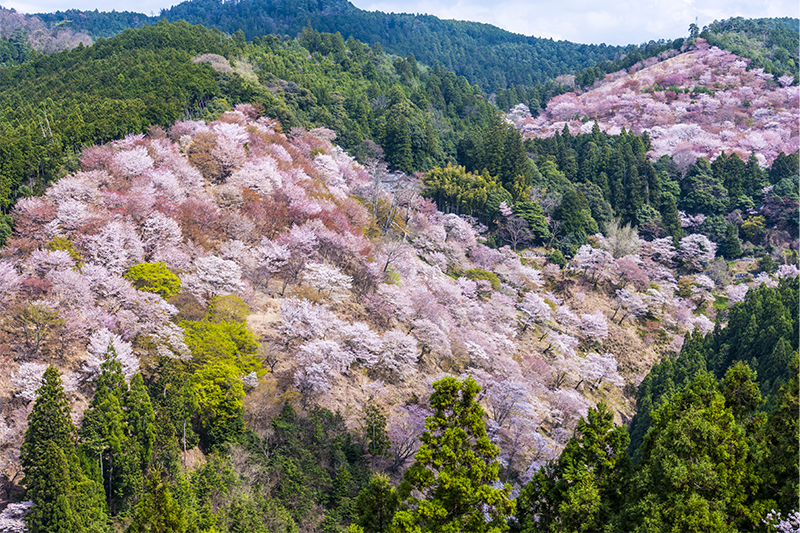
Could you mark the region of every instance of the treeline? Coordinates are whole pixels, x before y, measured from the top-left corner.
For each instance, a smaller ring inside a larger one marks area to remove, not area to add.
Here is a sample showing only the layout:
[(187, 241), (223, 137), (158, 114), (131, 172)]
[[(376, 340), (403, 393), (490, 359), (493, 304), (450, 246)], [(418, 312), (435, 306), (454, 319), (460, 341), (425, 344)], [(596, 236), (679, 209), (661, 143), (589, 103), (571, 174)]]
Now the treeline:
[(499, 205), (503, 202), (519, 217), (526, 221), (531, 232), (532, 243), (554, 245), (569, 258), (579, 246), (587, 243), (589, 235), (605, 230), (606, 225), (617, 219), (646, 228), (655, 236), (671, 235), (679, 240), (682, 233), (675, 197), (662, 194), (661, 176), (646, 155), (650, 147), (647, 135), (639, 136), (624, 131), (618, 136), (604, 134), (597, 128), (590, 134), (573, 136), (567, 130), (548, 139), (533, 139), (522, 142), (520, 134), (510, 125), (498, 123), (485, 130), (476, 130), (464, 138), (459, 146), (459, 161), (464, 167), (430, 171), (425, 178), (425, 194), (436, 200), (440, 209), (474, 216), (490, 226), (501, 216)]
[(568, 82), (553, 80), (538, 81), (529, 85), (512, 84), (506, 88), (497, 88), (495, 92), (495, 104), (501, 111), (507, 111), (519, 103), (525, 104), (535, 115), (540, 110), (545, 109), (548, 101), (555, 96), (579, 89), (589, 87), (597, 81), (603, 79), (605, 75), (629, 68), (637, 63), (671, 50), (680, 50), (685, 41), (682, 37), (672, 41), (666, 40), (651, 41), (640, 45), (627, 45), (622, 52), (607, 60), (598, 62), (594, 65), (570, 72), (565, 71), (564, 74), (574, 74), (574, 79)]
[(740, 56), (752, 59), (749, 68), (763, 68), (765, 72), (773, 74), (776, 80), (781, 76), (787, 74), (795, 76), (795, 84), (800, 77), (800, 20), (793, 18), (777, 18), (745, 19), (740, 16), (721, 21), (715, 21), (702, 29), (699, 36), (706, 39), (710, 44), (730, 51)]
[[(0, 207), (6, 214), (17, 198), (40, 193), (62, 172), (77, 170), (77, 154), (86, 146), (145, 131), (150, 126), (168, 127), (181, 118), (210, 118), (241, 102), (254, 103), (268, 116), (278, 118), (287, 132), (294, 126), (334, 128), (340, 145), (352, 152), (386, 158), (393, 168), (405, 171), (425, 170), (455, 158), (457, 143), (463, 132), (489, 123), (496, 112), (477, 87), (441, 67), (423, 68), (411, 57), (392, 60), (378, 48), (372, 49), (351, 38), (346, 43), (339, 34), (320, 34), (308, 28), (297, 40), (284, 42), (272, 37), (247, 43), (241, 31), (228, 39), (218, 31), (181, 23), (164, 23), (126, 31), (111, 40), (100, 40), (93, 46), (46, 56), (38, 56), (22, 64), (0, 70)], [(374, 144), (362, 144), (371, 139), (383, 146), (376, 153)], [(210, 64), (221, 59), (215, 70)], [(236, 58), (237, 70), (229, 63)]]
[(798, 389), (797, 322), (798, 280), (794, 278), (783, 280), (779, 287), (750, 290), (745, 301), (730, 308), (730, 324), (702, 338), (698, 333), (687, 340), (679, 357), (656, 365), (639, 387), (636, 417), (627, 431), (613, 424), (613, 414), (602, 404), (588, 412), (559, 458), (537, 471), (517, 499), (517, 519), (510, 530), (517, 532), (562, 531), (763, 531), (766, 523), (773, 525), (796, 509), (798, 490)]
[[(270, 34), (295, 37), (308, 25), (320, 32), (341, 33), (345, 39), (351, 36), (364, 43), (379, 43), (390, 53), (404, 57), (412, 54), (420, 61), (428, 65), (439, 64), (489, 92), (515, 85), (532, 86), (565, 73), (570, 73), (606, 60), (613, 60), (627, 49), (617, 46), (589, 45), (518, 35), (487, 24), (439, 19), (433, 16), (362, 11), (345, 0), (334, 0), (322, 2), (252, 0), (240, 2), (223, 2), (216, 0), (191, 0), (161, 11), (160, 16), (174, 22), (180, 20), (215, 28), (231, 34), (241, 29), (248, 40)], [(144, 23), (148, 18), (141, 14), (138, 19), (127, 13), (97, 13), (71, 11), (38, 15), (48, 23), (62, 22), (88, 32), (93, 38), (106, 37), (110, 28), (117, 28), (124, 24)], [(155, 18), (146, 23), (155, 24)]]

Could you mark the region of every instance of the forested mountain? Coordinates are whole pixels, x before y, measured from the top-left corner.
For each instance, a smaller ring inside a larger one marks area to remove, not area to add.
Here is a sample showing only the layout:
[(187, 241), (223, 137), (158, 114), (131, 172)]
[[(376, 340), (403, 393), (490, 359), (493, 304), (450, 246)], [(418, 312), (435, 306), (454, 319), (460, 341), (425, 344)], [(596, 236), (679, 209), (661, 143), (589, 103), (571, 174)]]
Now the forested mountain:
[(123, 29), (123, 24), (153, 24), (162, 17), (172, 21), (184, 20), (232, 34), (241, 29), (248, 40), (269, 34), (297, 36), (307, 25), (320, 32), (339, 33), (346, 39), (351, 36), (367, 44), (380, 43), (387, 52), (404, 57), (413, 54), (418, 61), (431, 66), (437, 63), (459, 75), (465, 76), (471, 84), (479, 85), (488, 92), (514, 84), (530, 86), (613, 58), (626, 50), (619, 46), (589, 45), (518, 35), (487, 24), (462, 21), (442, 20), (434, 16), (375, 12), (368, 12), (357, 8), (347, 0), (306, 1), (298, 0), (250, 0), (235, 2), (225, 2), (218, 0), (191, 0), (162, 11), (159, 16), (152, 18), (141, 15), (135, 18), (128, 14), (80, 12), (76, 10), (36, 15), (49, 23), (65, 23), (68, 27), (87, 32), (95, 39)]
[(346, 44), (340, 36), (307, 30), (297, 40), (282, 42), (272, 37), (246, 44), (241, 34), (225, 39), (219, 31), (181, 23), (174, 25), (164, 22), (137, 30), (130, 30), (110, 40), (52, 55), (39, 55), (25, 64), (0, 70), (0, 140), (0, 205), (6, 214), (16, 198), (43, 191), (64, 166), (75, 169), (77, 152), (85, 146), (144, 131), (150, 126), (167, 127), (181, 118), (209, 116), (242, 102), (255, 103), (289, 130), (294, 126), (332, 128), (340, 145), (366, 158), (371, 154), (385, 157), (392, 167), (406, 172), (423, 170), (455, 160), (456, 144), (466, 130), (489, 124), (497, 114), (478, 88), (440, 67), (428, 68), (418, 65), (412, 58), (395, 60), (350, 38)]
[[(111, 34), (128, 23), (144, 26), (49, 56), (33, 50), (21, 31), (0, 42), (7, 60), (0, 77), (0, 532), (199, 532), (658, 531), (786, 531), (798, 524), (798, 185), (797, 80), (779, 70), (794, 65), (779, 52), (793, 41), (771, 21), (719, 23), (716, 34), (759, 41), (749, 60), (713, 47), (693, 27), (691, 39), (651, 44), (556, 82), (497, 91), (497, 103), (535, 102), (532, 117), (521, 105), (505, 118), (480, 88), (438, 64), (428, 64), (303, 24), (296, 38), (256, 37), (199, 26), (93, 13), (82, 20)], [(327, 17), (364, 14), (344, 3), (300, 6), (302, 13)], [(255, 3), (182, 4), (243, 17)], [(294, 24), (298, 6), (286, 3), (268, 23)], [(694, 132), (681, 143), (663, 144), (677, 130)]]

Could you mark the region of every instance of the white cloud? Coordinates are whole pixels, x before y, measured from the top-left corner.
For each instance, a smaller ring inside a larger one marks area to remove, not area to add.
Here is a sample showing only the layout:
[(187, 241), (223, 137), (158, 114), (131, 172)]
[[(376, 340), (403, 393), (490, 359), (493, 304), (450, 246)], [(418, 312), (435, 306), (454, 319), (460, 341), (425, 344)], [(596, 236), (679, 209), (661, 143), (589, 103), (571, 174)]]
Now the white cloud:
[(687, 37), (689, 24), (696, 21), (701, 28), (713, 21), (739, 16), (749, 18), (799, 16), (795, 0), (776, 0), (766, 3), (723, 0), (645, 0), (638, 2), (627, 0), (564, 0), (560, 1), (542, 0), (462, 0), (455, 2), (446, 2), (439, 0), (415, 0), (409, 1), (389, 0), (356, 0), (355, 4), (360, 8), (372, 11), (428, 13), (442, 18), (478, 21), (493, 24), (516, 33), (583, 43), (602, 43), (618, 45), (638, 44), (652, 40)]

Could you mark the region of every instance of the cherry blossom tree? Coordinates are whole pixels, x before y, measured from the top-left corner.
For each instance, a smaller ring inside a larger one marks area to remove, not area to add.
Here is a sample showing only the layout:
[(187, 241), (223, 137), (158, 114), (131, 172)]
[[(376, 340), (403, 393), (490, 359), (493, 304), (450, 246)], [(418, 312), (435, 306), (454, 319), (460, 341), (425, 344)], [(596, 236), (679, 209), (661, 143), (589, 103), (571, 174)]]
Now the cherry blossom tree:
[(652, 260), (668, 266), (673, 266), (673, 259), (676, 257), (677, 253), (673, 245), (673, 239), (670, 237), (666, 237), (647, 242), (643, 245), (643, 253)]
[(702, 271), (708, 263), (714, 259), (717, 245), (701, 234), (692, 234), (681, 239), (678, 254), (683, 264), (687, 269), (697, 271)]
[(408, 375), (416, 366), (417, 361), (420, 356), (417, 346), (417, 342), (415, 338), (397, 329), (393, 329), (383, 334), (382, 339), (383, 346), (379, 356), (378, 367), (384, 369), (401, 377)]
[(310, 262), (305, 265), (302, 275), (304, 282), (317, 291), (317, 293), (334, 301), (339, 301), (343, 300), (347, 297), (352, 286), (352, 277), (344, 274), (335, 266), (323, 263)]
[(618, 372), (618, 364), (616, 359), (613, 354), (609, 353), (599, 354), (594, 352), (590, 352), (584, 357), (580, 363), (580, 371), (581, 381), (587, 382), (593, 390), (597, 388), (601, 383), (605, 382), (617, 387), (622, 387), (625, 383), (623, 379)]
[(576, 254), (570, 263), (573, 267), (583, 270), (584, 275), (591, 281), (596, 284), (601, 279), (609, 277), (613, 274), (616, 265), (613, 256), (607, 251), (595, 248), (589, 245), (583, 245), (578, 250)]
[(391, 442), (390, 452), (392, 459), (391, 470), (395, 472), (402, 468), (406, 461), (415, 454), (420, 445), (419, 437), (425, 429), (425, 421), (430, 412), (420, 405), (397, 406), (391, 416), (387, 428), (387, 433)]
[(620, 309), (624, 309), (624, 313), (620, 318), (618, 323), (620, 326), (626, 317), (630, 316), (634, 318), (639, 318), (647, 314), (647, 307), (641, 297), (635, 292), (625, 288), (616, 290), (616, 307), (615, 312), (611, 319), (612, 321), (616, 316)]
[(523, 328), (523, 332), (535, 325), (544, 325), (553, 318), (553, 310), (538, 293), (530, 291), (524, 296), (523, 301), (517, 306), (520, 312), (519, 317), (519, 321)]
[(100, 373), (100, 367), (107, 357), (107, 351), (113, 350), (122, 367), (122, 371), (127, 381), (131, 379), (135, 373), (139, 371), (139, 360), (133, 352), (132, 345), (107, 329), (103, 328), (96, 331), (90, 338), (87, 347), (88, 356), (84, 361), (81, 371), (85, 381), (93, 381)]
[(279, 328), (287, 346), (292, 340), (301, 339), (323, 338), (330, 332), (342, 327), (341, 321), (324, 305), (316, 304), (304, 299), (288, 298), (281, 301), (281, 309), (282, 323)]
[(47, 364), (32, 362), (25, 362), (15, 371), (11, 378), (11, 385), (15, 391), (15, 395), (22, 398), (28, 402), (35, 400), (37, 391), (42, 386), (42, 378), (46, 369), (49, 368)]
[(601, 310), (594, 311), (596, 312), (585, 314), (581, 314), (581, 321), (580, 330), (582, 335), (592, 341), (601, 342), (607, 338), (608, 334), (608, 325), (606, 317)]
[(243, 290), (242, 273), (241, 269), (237, 263), (214, 256), (200, 257), (194, 263), (196, 273), (184, 275), (181, 280), (183, 288), (195, 295), (198, 299), (205, 300), (215, 296), (221, 296), (238, 293)]

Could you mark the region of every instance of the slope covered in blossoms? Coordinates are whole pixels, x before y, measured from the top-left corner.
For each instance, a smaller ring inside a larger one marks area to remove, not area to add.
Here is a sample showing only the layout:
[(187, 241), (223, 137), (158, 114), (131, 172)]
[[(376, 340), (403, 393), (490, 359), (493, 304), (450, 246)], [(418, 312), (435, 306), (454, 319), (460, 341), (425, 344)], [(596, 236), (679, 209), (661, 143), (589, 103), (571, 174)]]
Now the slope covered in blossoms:
[(780, 152), (793, 153), (798, 150), (800, 90), (793, 76), (787, 75), (776, 80), (758, 68), (747, 70), (750, 60), (709, 45), (702, 39), (697, 39), (692, 48), (680, 53), (672, 50), (605, 77), (580, 94), (570, 92), (551, 99), (545, 111), (535, 118), (521, 105), (511, 111), (509, 118), (526, 137), (550, 136), (568, 126), (572, 133), (590, 133), (596, 120), (601, 130), (614, 134), (624, 128), (638, 133), (648, 132), (652, 143), (652, 158), (668, 155), (690, 161), (699, 156), (712, 159), (724, 151), (728, 155), (735, 152), (743, 161), (754, 151), (764, 167), (769, 165)]
[[(317, 404), (341, 411), (351, 429), (359, 427), (359, 413), (375, 402), (388, 414), (389, 456), (376, 459), (389, 471), (401, 470), (416, 449), (432, 381), (443, 373), (474, 376), (482, 386), (490, 438), (498, 445), (508, 480), (520, 484), (563, 447), (587, 409), (603, 399), (614, 407), (618, 422), (633, 416), (632, 389), (662, 355), (679, 352), (687, 332), (711, 332), (716, 318), (724, 319), (726, 304), (742, 301), (750, 285), (777, 284), (766, 272), (735, 283), (714, 259), (715, 245), (699, 233), (684, 237), (676, 248), (671, 237), (644, 242), (614, 226), (581, 247), (565, 269), (532, 250), (522, 256), (508, 247), (490, 248), (481, 241), (484, 228), (471, 219), (437, 211), (432, 203), (418, 195), (416, 181), (375, 164), (368, 170), (331, 143), (334, 133), (326, 129), (281, 131), (279, 124), (243, 104), (212, 122), (177, 122), (167, 134), (136, 135), (82, 152), (81, 170), (58, 181), (43, 196), (21, 199), (13, 209), (14, 233), (0, 257), (0, 426), (4, 475), (11, 486), (19, 477), (18, 452), (46, 365), (55, 365), (63, 375), (75, 423), (80, 426), (110, 345), (132, 390), (140, 372), (153, 392), (167, 379), (167, 368), (176, 368), (197, 398), (190, 421), (204, 452), (239, 437), (230, 426), (213, 426), (224, 417), (248, 421), (248, 429), (266, 440), (274, 428), (268, 422), (286, 402), (311, 413)], [(796, 276), (796, 267), (783, 264), (775, 277)], [(222, 408), (213, 394), (224, 383)], [(248, 330), (236, 317), (247, 317)]]

